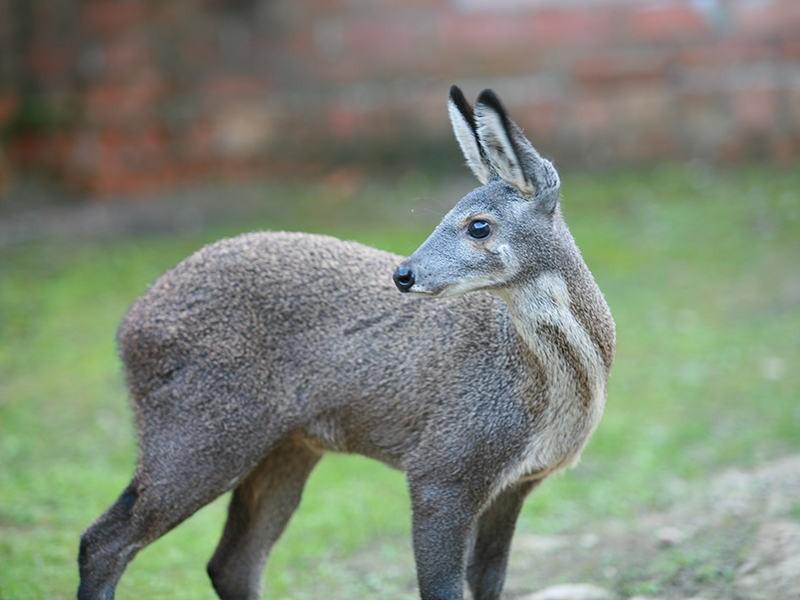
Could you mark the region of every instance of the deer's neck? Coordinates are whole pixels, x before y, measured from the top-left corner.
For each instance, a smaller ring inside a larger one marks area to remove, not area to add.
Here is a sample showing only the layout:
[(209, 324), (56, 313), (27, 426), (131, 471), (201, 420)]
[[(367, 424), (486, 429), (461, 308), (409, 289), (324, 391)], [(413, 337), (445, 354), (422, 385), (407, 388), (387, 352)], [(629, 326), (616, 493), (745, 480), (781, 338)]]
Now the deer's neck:
[(537, 384), (523, 401), (529, 402), (536, 429), (524, 457), (503, 475), (503, 481), (515, 481), (522, 477), (540, 478), (576, 463), (584, 446), (600, 419), (605, 405), (605, 387), (607, 372), (600, 350), (573, 311), (568, 284), (558, 272), (544, 272), (527, 282), (502, 293), (507, 303), (522, 367), (536, 373)]
[(553, 271), (543, 273), (503, 293), (519, 341), (532, 355), (532, 361), (543, 373), (547, 388), (548, 405), (554, 407), (572, 405), (589, 410), (602, 410), (608, 369), (598, 346), (577, 314), (576, 303), (570, 296), (569, 286), (563, 274)]

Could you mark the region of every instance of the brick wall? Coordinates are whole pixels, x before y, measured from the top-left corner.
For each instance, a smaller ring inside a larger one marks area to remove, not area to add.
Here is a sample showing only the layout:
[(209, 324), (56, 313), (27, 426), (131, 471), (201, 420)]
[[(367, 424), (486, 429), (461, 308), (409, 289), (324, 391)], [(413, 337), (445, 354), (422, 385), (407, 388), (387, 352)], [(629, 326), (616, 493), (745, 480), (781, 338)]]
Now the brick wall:
[(694, 158), (729, 162), (761, 157), (787, 162), (800, 156), (800, 1), (791, 0), (169, 0), (0, 0), (0, 126), (5, 140), (0, 155), (0, 182), (16, 170), (33, 169), (46, 172), (67, 186), (103, 193), (155, 188), (211, 176), (242, 177), (264, 172), (314, 170), (341, 159), (377, 163), (435, 161), (440, 147), (453, 149), (444, 106), (448, 84), (456, 81), (473, 97), (484, 87), (494, 87), (533, 140), (561, 164), (598, 166)]

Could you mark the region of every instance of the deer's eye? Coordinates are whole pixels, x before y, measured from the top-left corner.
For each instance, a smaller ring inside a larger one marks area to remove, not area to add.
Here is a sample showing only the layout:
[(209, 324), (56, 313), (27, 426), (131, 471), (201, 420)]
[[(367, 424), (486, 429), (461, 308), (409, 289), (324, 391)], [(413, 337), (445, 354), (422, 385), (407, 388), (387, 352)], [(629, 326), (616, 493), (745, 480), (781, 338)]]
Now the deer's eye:
[(484, 239), (490, 234), (491, 230), (490, 224), (486, 221), (481, 219), (477, 219), (470, 222), (467, 228), (467, 232), (472, 238), (479, 239)]

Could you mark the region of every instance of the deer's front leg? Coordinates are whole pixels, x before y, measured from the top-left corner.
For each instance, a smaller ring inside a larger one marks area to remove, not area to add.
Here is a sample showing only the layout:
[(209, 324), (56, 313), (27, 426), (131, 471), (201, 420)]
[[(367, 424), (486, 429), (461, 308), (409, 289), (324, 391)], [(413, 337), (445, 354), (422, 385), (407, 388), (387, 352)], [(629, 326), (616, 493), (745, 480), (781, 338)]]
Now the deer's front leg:
[(465, 572), (465, 558), (472, 530), (480, 508), (466, 483), (447, 483), (410, 480), (413, 517), (413, 543), (421, 600), (461, 600), (463, 596), (463, 584)]
[(509, 552), (517, 519), (525, 498), (538, 481), (524, 481), (514, 485), (499, 494), (479, 518), (474, 542), (467, 569), (467, 578), (474, 600), (499, 600), (504, 583)]

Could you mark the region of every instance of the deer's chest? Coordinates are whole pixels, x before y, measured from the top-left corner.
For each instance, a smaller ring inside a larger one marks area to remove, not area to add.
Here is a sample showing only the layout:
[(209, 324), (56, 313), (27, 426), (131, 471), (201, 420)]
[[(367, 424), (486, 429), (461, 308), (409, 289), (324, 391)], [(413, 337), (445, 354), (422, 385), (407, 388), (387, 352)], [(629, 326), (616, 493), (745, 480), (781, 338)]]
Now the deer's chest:
[(549, 406), (540, 416), (522, 450), (504, 469), (497, 484), (498, 491), (514, 483), (521, 481), (542, 479), (560, 470), (572, 467), (577, 463), (585, 446), (590, 438), (602, 415), (605, 402), (605, 385), (599, 381), (589, 401), (574, 396), (557, 399), (551, 397)]

